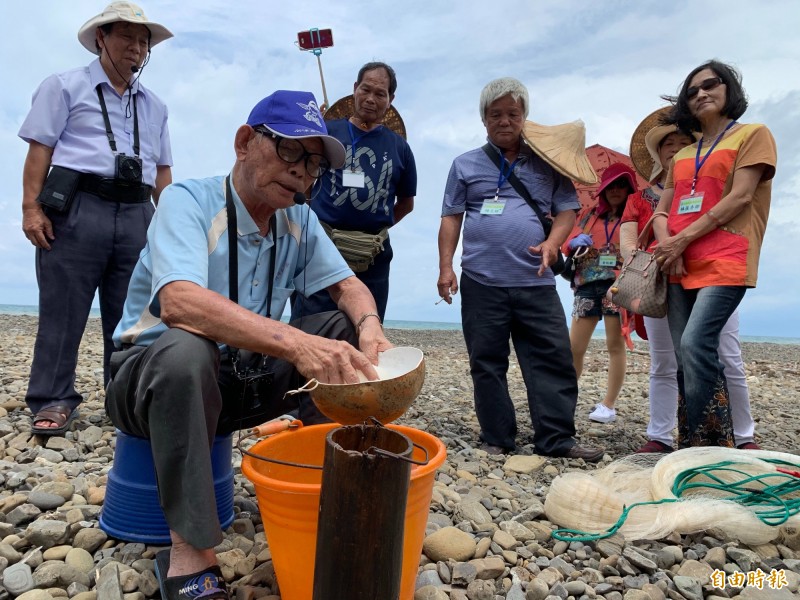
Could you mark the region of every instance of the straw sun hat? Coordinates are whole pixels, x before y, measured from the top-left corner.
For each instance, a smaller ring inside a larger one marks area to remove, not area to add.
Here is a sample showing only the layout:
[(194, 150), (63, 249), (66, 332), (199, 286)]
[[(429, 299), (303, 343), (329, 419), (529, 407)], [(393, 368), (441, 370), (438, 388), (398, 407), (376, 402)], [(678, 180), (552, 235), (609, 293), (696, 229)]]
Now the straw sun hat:
[[(658, 153), (659, 143), (668, 135), (678, 131), (676, 125), (662, 125), (661, 120), (666, 117), (672, 107), (668, 105), (653, 112), (642, 120), (633, 133), (630, 146), (630, 158), (639, 175), (651, 182), (658, 178), (662, 170)], [(695, 140), (699, 139), (699, 134), (693, 133)]]
[(525, 122), (522, 133), (525, 140), (535, 153), (557, 171), (573, 180), (589, 185), (597, 183), (597, 175), (590, 163), (585, 150), (585, 125), (580, 119), (574, 122), (551, 126), (543, 125), (530, 121)]
[[(352, 94), (336, 101), (324, 114), (325, 121), (352, 117), (355, 111), (354, 104), (354, 98)], [(402, 118), (394, 106), (390, 105), (382, 122), (384, 126), (406, 139), (406, 129)]]
[(93, 54), (98, 54), (95, 42), (97, 28), (107, 24), (123, 21), (146, 26), (149, 30), (151, 35), (150, 42), (150, 48), (174, 35), (167, 28), (160, 24), (148, 20), (140, 6), (131, 2), (117, 1), (110, 4), (99, 14), (88, 20), (80, 29), (78, 33), (78, 38), (81, 44)]

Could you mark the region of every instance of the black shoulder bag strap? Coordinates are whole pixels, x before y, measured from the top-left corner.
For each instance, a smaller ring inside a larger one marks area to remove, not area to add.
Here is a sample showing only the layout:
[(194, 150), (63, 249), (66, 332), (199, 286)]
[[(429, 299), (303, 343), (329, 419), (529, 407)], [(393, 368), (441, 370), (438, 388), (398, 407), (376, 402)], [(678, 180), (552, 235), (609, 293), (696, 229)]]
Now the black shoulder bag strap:
[[(545, 234), (545, 238), (549, 237), (552, 226), (552, 219), (546, 216), (531, 196), (527, 189), (512, 171), (508, 177), (508, 181), (517, 192), (532, 208), (541, 222)], [(488, 143), (481, 148), (498, 168), (502, 169), (501, 157), (490, 143)]]
[[(225, 193), (228, 228), (229, 272), (229, 299), (238, 305), (238, 239), (237, 218), (230, 181), (230, 175), (225, 178)], [(277, 251), (276, 218), (274, 213), (270, 220), (270, 230), (273, 240), (273, 244), (270, 255), (270, 268), (268, 280), (268, 287), (266, 313), (266, 318), (271, 318), (271, 302), (273, 293), (274, 277)], [(232, 357), (238, 355), (238, 349), (229, 345), (229, 351)]]
[[(552, 219), (544, 214), (527, 189), (512, 171), (507, 178), (508, 181), (517, 192), (532, 208), (542, 224), (545, 240), (550, 236), (552, 225)], [(502, 171), (501, 157), (491, 145), (487, 143), (482, 149), (497, 167)], [(555, 275), (559, 275), (564, 271), (565, 265), (565, 260), (560, 248), (557, 248), (557, 258), (555, 263), (549, 266)]]

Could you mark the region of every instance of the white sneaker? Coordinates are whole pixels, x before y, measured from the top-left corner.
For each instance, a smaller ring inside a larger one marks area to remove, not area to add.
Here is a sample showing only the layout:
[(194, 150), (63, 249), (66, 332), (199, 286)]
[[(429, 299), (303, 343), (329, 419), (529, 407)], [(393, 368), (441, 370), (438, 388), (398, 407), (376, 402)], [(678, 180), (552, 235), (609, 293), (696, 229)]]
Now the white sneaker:
[(615, 409), (606, 407), (603, 403), (598, 403), (589, 416), (590, 420), (601, 423), (610, 423), (616, 420), (616, 413)]

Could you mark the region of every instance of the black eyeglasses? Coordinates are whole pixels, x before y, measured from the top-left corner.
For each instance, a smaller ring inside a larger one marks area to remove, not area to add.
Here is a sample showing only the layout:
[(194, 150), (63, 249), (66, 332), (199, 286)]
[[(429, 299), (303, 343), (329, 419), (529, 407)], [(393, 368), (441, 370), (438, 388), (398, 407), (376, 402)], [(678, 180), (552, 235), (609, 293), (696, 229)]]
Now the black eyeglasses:
[(276, 152), (279, 158), (290, 164), (296, 164), (304, 159), (306, 172), (312, 177), (316, 179), (320, 177), (329, 170), (331, 165), (327, 158), (323, 155), (306, 151), (301, 142), (295, 139), (285, 138), (265, 129), (259, 128), (254, 128), (255, 132), (275, 140), (276, 148)]
[(721, 77), (715, 77), (711, 78), (704, 79), (698, 86), (693, 86), (688, 88), (686, 93), (687, 99), (691, 99), (695, 97), (701, 89), (704, 91), (710, 91), (714, 89), (724, 82)]

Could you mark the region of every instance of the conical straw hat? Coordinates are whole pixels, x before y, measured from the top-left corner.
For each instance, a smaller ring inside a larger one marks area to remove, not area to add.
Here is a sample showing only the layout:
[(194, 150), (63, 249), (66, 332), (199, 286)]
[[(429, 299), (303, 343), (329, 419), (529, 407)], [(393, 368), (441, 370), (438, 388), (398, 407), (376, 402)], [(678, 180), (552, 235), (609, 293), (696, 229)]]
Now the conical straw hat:
[[(669, 134), (677, 131), (676, 125), (662, 125), (662, 119), (667, 116), (672, 107), (668, 106), (656, 110), (643, 119), (632, 135), (629, 154), (634, 167), (640, 176), (650, 182), (656, 180), (662, 170), (658, 153), (658, 144)], [(694, 133), (695, 140), (699, 139), (699, 135)]]
[[(349, 118), (354, 114), (354, 99), (352, 94), (336, 101), (324, 114), (324, 120), (330, 120)], [(391, 105), (385, 114), (382, 124), (405, 139), (407, 138), (405, 125), (398, 111)]]
[(665, 106), (651, 113), (638, 125), (633, 134), (631, 139), (629, 155), (634, 166), (639, 175), (648, 181), (652, 181), (657, 177), (660, 172), (660, 164), (657, 165), (657, 158), (652, 155), (646, 144), (645, 137), (649, 131), (658, 126), (662, 126), (661, 119), (666, 116), (671, 107)]
[(573, 122), (551, 126), (543, 125), (530, 121), (526, 121), (523, 128), (523, 137), (533, 151), (557, 171), (573, 180), (589, 185), (597, 183), (597, 176), (588, 159), (585, 149), (585, 125), (580, 119)]

